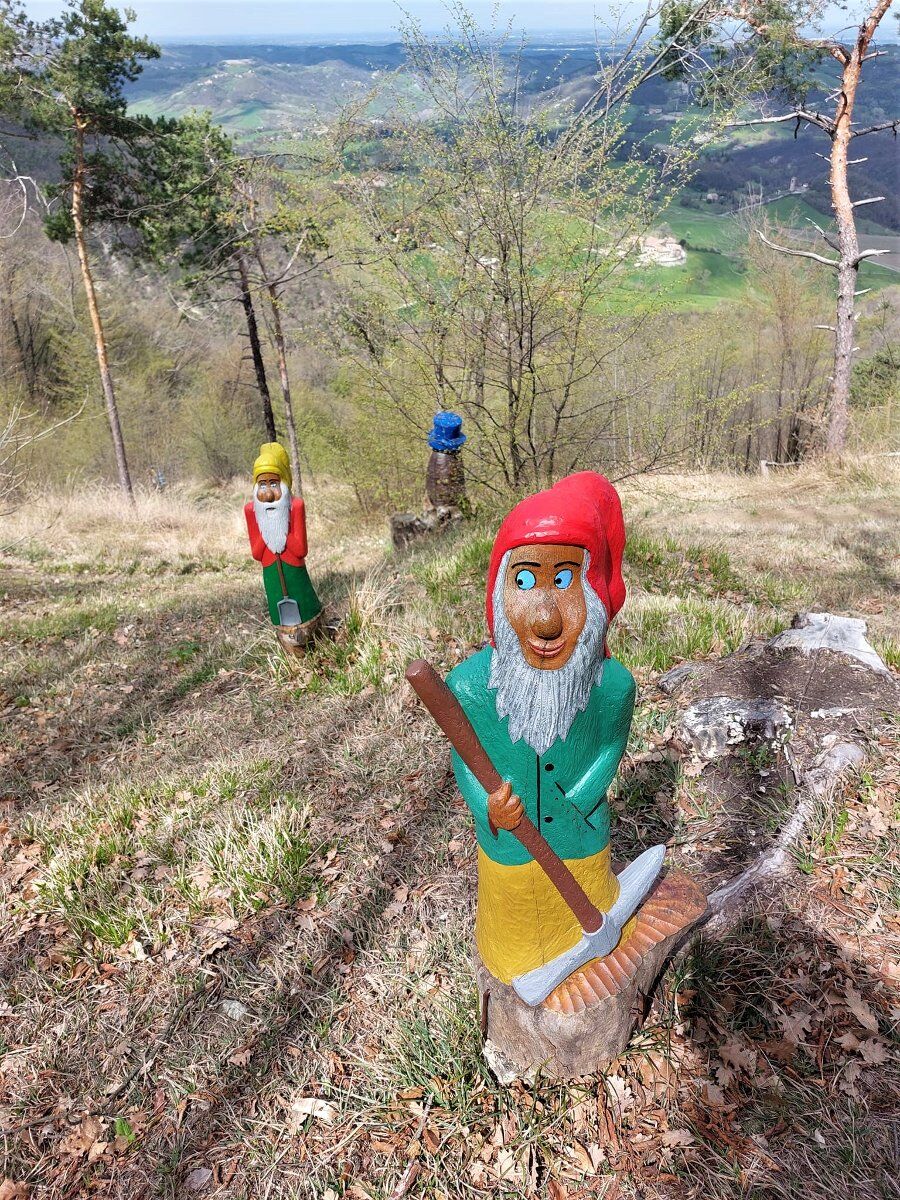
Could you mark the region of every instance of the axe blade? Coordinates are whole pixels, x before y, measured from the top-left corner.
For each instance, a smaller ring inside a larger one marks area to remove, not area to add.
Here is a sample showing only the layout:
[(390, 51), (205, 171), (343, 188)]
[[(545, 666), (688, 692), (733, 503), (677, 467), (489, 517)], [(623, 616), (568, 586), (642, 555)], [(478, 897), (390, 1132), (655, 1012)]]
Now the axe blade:
[(620, 889), (618, 898), (604, 919), (600, 929), (592, 933), (583, 932), (578, 943), (551, 961), (513, 979), (512, 986), (521, 1000), (531, 1008), (543, 1002), (550, 993), (576, 970), (591, 960), (603, 957), (615, 949), (621, 935), (622, 927), (640, 905), (652, 886), (661, 868), (665, 853), (665, 846), (659, 845), (646, 850), (617, 876)]

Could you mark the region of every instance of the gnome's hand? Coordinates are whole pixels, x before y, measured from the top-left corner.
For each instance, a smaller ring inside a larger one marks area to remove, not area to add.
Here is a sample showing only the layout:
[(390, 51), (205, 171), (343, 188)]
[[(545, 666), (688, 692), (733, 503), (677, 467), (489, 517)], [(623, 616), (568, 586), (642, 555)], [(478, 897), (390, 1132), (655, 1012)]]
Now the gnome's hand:
[(488, 817), (492, 832), (496, 835), (498, 829), (513, 830), (519, 825), (524, 815), (524, 809), (520, 798), (512, 792), (512, 786), (510, 782), (504, 782), (499, 789), (488, 796)]

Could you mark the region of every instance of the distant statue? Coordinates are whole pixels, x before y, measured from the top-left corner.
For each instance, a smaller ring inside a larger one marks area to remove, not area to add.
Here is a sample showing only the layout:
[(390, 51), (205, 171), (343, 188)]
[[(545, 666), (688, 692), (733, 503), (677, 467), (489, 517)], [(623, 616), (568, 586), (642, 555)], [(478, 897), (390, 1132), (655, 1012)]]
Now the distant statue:
[(454, 412), (443, 411), (436, 414), (428, 438), (428, 443), (432, 450), (427, 469), (426, 480), (426, 490), (429, 503), (435, 509), (447, 508), (459, 509), (465, 499), (465, 476), (460, 452), (468, 437), (462, 432), (462, 418)]
[(253, 468), (254, 495), (244, 508), (252, 556), (262, 564), (264, 585), (271, 621), (276, 626), (280, 643), (289, 652), (301, 651), (321, 622), (322, 607), (309, 576), (305, 563), (308, 550), (304, 500), (291, 495), (292, 475), (287, 451), (277, 442), (262, 445)]
[(428, 443), (432, 450), (426, 472), (426, 503), (424, 512), (420, 514), (408, 512), (394, 514), (391, 518), (391, 534), (394, 547), (401, 551), (418, 540), (445, 527), (452, 522), (461, 520), (466, 499), (464, 470), (460, 452), (467, 439), (462, 430), (462, 418), (456, 413), (441, 411), (435, 415), (432, 428), (428, 436)]

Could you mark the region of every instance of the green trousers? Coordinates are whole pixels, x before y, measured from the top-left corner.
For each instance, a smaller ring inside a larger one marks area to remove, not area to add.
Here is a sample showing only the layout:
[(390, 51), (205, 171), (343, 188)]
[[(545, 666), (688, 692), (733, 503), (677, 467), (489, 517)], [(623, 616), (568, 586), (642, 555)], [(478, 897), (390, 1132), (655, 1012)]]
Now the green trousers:
[[(305, 566), (298, 567), (282, 562), (282, 566), (288, 595), (298, 603), (303, 624), (312, 619), (321, 611), (322, 605), (315, 591)], [(278, 571), (277, 562), (263, 568), (263, 578), (270, 616), (273, 624), (280, 625), (278, 602), (284, 598)]]

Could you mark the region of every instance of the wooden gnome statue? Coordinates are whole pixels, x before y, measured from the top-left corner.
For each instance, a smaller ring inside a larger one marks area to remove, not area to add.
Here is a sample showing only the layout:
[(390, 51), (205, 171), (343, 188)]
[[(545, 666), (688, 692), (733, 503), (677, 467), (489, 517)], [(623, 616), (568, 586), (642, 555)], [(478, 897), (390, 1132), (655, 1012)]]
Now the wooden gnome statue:
[(462, 417), (446, 410), (435, 415), (428, 439), (432, 452), (429, 459), (426, 476), (426, 491), (429, 504), (434, 509), (448, 508), (458, 510), (465, 500), (465, 473), (460, 452), (468, 437), (462, 432)]
[(263, 567), (263, 580), (270, 616), (284, 650), (293, 653), (302, 651), (321, 621), (322, 606), (306, 569), (305, 560), (308, 551), (304, 503), (302, 498), (291, 496), (292, 475), (288, 455), (281, 445), (275, 442), (263, 444), (253, 467), (254, 495), (244, 509), (252, 555)]
[(584, 471), (518, 503), (502, 524), (493, 547), (487, 585), (487, 617), (492, 643), (453, 669), (445, 685), (425, 663), (412, 664), (407, 677), (452, 742), (455, 779), (473, 815), (478, 845), (478, 885), (475, 935), (487, 1057), (501, 1080), (537, 1073), (570, 1078), (602, 1069), (625, 1048), (634, 1023), (635, 1003), (655, 979), (673, 938), (703, 913), (706, 899), (686, 877), (675, 872), (658, 882), (665, 847), (652, 847), (623, 869), (612, 868), (608, 792), (627, 744), (635, 697), (635, 680), (607, 648), (607, 629), (626, 598), (621, 568), (625, 539), (621, 502), (609, 480)]

